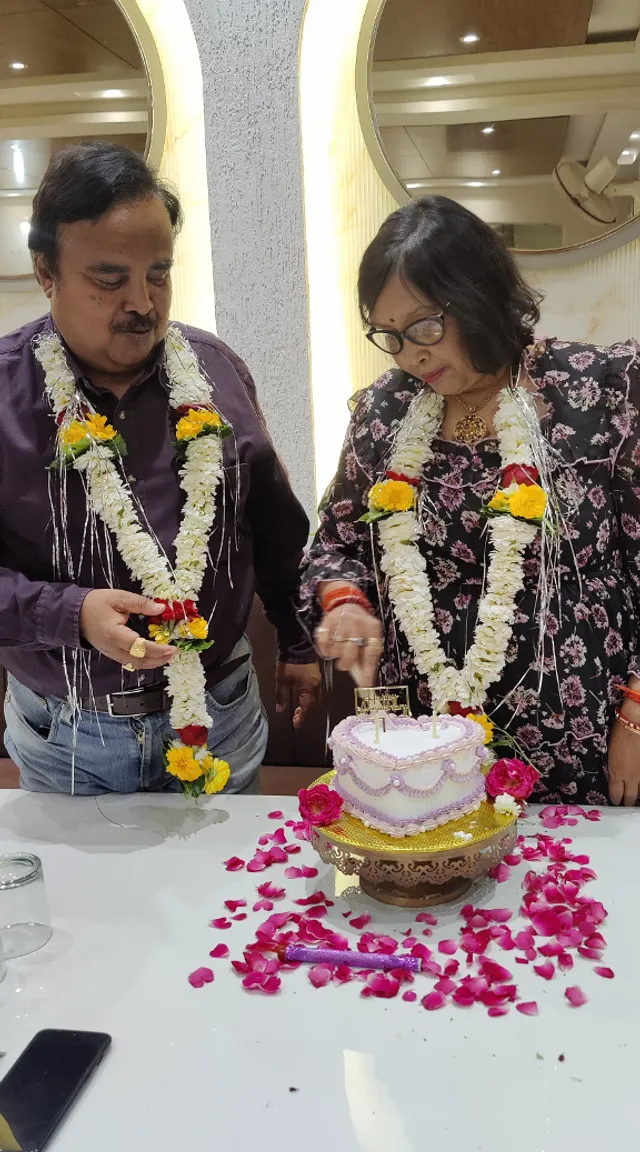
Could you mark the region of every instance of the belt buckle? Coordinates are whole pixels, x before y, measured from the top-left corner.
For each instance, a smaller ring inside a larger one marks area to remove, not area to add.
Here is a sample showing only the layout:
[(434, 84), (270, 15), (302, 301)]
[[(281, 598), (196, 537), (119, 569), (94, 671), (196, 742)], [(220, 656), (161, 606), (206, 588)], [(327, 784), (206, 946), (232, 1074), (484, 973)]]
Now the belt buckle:
[[(144, 692), (146, 689), (137, 688), (109, 694), (106, 695), (107, 713), (110, 717), (121, 718), (118, 714), (114, 713), (113, 708), (113, 702), (115, 698), (132, 695), (138, 695)], [(127, 718), (141, 718), (147, 713), (139, 713), (129, 714)]]

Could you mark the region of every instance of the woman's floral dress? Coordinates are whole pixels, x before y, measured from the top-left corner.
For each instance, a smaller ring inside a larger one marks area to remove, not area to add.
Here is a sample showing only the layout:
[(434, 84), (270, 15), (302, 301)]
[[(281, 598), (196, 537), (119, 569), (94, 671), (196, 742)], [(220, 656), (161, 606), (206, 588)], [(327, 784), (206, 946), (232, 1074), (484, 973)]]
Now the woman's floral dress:
[[(640, 608), (640, 345), (632, 342), (606, 348), (550, 340), (525, 353), (523, 365), (543, 401), (542, 429), (554, 451), (554, 485), (565, 519), (559, 566), (560, 581), (546, 618), (544, 651), (539, 648), (538, 540), (525, 556), (525, 586), (517, 600), (516, 620), (502, 679), (490, 688), (485, 707), (492, 720), (516, 742), (542, 774), (533, 800), (607, 804), (607, 747), (618, 697), (616, 686), (640, 671), (638, 626)], [(383, 476), (397, 429), (421, 383), (395, 368), (354, 398), (350, 425), (336, 476), (322, 503), (320, 527), (306, 559), (303, 581), (303, 613), (310, 630), (319, 620), (316, 586), (323, 580), (342, 579), (359, 585), (384, 618), (386, 640), (380, 675), (381, 684), (409, 684), (414, 714), (430, 711), (428, 684), (416, 672), (407, 641), (395, 622), (378, 560), (376, 530), (360, 522), (371, 485)], [(492, 437), (473, 446), (436, 439), (434, 461), (424, 473), (420, 505), (424, 531), (421, 544), (431, 583), (437, 623), (445, 652), (460, 666), (472, 640), (487, 561), (486, 519), (480, 510), (497, 489), (502, 465), (496, 440)]]

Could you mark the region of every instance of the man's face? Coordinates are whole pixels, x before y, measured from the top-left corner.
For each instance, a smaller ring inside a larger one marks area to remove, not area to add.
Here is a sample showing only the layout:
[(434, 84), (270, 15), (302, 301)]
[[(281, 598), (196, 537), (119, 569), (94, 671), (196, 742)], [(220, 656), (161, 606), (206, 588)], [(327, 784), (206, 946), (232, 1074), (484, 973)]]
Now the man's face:
[(158, 197), (152, 196), (135, 202), (118, 205), (96, 221), (85, 220), (60, 226), (58, 238), (58, 269), (54, 277), (47, 271), (40, 256), (36, 260), (36, 272), (51, 305), (54, 322), (74, 355), (83, 365), (105, 374), (126, 375), (143, 363), (166, 334), (171, 300), (171, 271), (174, 239), (171, 223), (165, 206)]

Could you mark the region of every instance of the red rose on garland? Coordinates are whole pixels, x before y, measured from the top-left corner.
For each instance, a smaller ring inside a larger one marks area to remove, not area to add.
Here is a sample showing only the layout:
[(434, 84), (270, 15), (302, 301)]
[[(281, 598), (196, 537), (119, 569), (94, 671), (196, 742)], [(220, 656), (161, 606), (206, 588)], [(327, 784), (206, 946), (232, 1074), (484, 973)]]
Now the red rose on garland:
[(536, 769), (518, 759), (501, 758), (494, 763), (486, 777), (486, 791), (491, 797), (496, 797), (505, 793), (520, 801), (526, 800), (531, 794), (540, 775)]
[(502, 477), (502, 487), (507, 488), (514, 483), (518, 484), (531, 485), (537, 484), (539, 479), (539, 472), (535, 467), (526, 465), (513, 464), (508, 466), (503, 470)]
[(299, 804), (299, 810), (302, 817), (314, 826), (322, 826), (330, 824), (338, 820), (342, 812), (343, 800), (336, 792), (325, 784), (319, 784), (307, 789), (300, 790), (298, 794)]

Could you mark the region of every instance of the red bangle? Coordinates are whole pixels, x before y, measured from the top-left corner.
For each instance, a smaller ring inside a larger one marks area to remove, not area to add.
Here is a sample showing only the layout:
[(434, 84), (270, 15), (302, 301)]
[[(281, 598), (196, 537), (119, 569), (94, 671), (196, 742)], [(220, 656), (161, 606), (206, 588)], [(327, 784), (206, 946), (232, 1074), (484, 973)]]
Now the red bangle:
[(622, 714), (620, 707), (616, 711), (616, 717), (618, 722), (624, 727), (640, 735), (640, 725), (630, 720)]
[(637, 691), (626, 686), (621, 686), (621, 691), (623, 696), (631, 700), (636, 703), (640, 704), (640, 692)]
[(326, 614), (338, 607), (348, 604), (354, 604), (359, 606), (366, 610), (369, 614), (373, 615), (374, 611), (366, 595), (353, 585), (344, 584), (331, 589), (324, 593), (320, 599), (322, 610)]

